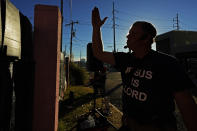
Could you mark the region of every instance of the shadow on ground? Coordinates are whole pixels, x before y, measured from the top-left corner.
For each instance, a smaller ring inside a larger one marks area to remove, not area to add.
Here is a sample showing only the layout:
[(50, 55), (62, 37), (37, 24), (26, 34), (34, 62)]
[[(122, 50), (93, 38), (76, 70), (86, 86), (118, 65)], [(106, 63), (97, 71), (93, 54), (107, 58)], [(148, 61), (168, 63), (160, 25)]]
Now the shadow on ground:
[(113, 88), (106, 92), (105, 96), (108, 96), (123, 85), (121, 84), (123, 83), (119, 84)]
[(77, 108), (78, 107), (82, 106), (84, 104), (89, 103), (92, 99), (93, 101), (93, 93), (88, 93), (88, 94), (76, 99), (74, 99), (70, 98), (63, 101), (60, 101), (59, 106), (59, 114), (60, 118), (69, 113), (73, 110)]

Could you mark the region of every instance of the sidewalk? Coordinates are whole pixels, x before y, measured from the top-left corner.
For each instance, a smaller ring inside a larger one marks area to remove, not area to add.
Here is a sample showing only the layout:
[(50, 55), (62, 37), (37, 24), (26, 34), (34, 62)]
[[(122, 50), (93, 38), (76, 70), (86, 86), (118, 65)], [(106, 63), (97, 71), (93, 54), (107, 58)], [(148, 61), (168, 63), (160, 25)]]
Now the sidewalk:
[(110, 115), (107, 117), (110, 122), (117, 128), (120, 128), (121, 126), (121, 121), (123, 113), (119, 110), (117, 110), (119, 109), (110, 103), (110, 105), (109, 103), (110, 107), (111, 115)]

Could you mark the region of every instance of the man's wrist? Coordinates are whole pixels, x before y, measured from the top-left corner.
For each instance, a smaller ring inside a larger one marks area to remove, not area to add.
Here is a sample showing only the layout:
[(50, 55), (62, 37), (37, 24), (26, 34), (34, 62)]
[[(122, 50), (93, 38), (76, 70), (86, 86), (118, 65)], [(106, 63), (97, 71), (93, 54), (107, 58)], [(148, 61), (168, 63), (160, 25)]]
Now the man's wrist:
[(93, 25), (93, 30), (100, 30), (100, 27), (94, 26)]

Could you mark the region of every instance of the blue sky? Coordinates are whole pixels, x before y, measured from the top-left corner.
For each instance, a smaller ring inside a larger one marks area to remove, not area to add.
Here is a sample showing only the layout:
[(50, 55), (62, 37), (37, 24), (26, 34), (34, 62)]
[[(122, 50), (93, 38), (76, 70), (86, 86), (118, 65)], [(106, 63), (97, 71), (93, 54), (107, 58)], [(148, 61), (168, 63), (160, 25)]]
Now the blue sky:
[[(152, 23), (157, 29), (158, 35), (175, 29), (177, 29), (172, 26), (176, 24), (173, 20), (178, 12), (180, 30), (188, 30), (197, 31), (197, 19), (196, 15), (197, 9), (197, 2), (196, 0), (72, 0), (72, 9), (70, 5), (70, 0), (64, 0), (64, 9), (63, 16), (64, 14), (63, 41), (63, 50), (65, 50), (65, 46), (67, 52), (69, 55), (70, 41), (70, 31), (71, 27), (65, 25), (70, 23), (71, 19), (74, 21), (78, 21), (80, 23), (74, 25), (75, 35), (73, 39), (73, 51), (75, 60), (79, 59), (81, 51), (81, 57), (84, 58), (86, 57), (86, 47), (88, 42), (91, 42), (92, 33), (91, 20), (91, 12), (95, 5), (99, 8), (101, 17), (104, 18), (105, 16), (109, 17), (102, 29), (102, 37), (104, 45), (104, 49), (107, 51), (112, 51), (113, 47), (112, 11), (112, 5), (113, 1), (115, 2), (115, 20), (117, 25), (116, 28), (116, 46), (118, 51), (126, 52), (127, 50), (123, 48), (126, 43), (126, 35), (130, 27), (135, 21), (140, 20), (144, 20)], [(60, 0), (10, 0), (21, 12), (29, 18), (32, 24), (34, 19), (34, 7), (36, 4), (55, 5), (60, 7)], [(155, 49), (155, 43), (152, 48)]]

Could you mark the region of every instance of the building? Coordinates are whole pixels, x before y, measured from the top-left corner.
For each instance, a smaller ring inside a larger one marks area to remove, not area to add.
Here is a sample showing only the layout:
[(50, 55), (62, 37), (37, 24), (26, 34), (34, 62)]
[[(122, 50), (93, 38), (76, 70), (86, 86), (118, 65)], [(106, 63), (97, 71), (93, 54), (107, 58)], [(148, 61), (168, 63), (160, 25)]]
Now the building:
[(159, 51), (172, 55), (178, 58), (183, 65), (186, 71), (192, 78), (196, 84), (197, 86), (197, 31), (186, 31), (174, 30), (157, 36), (155, 40), (156, 42), (156, 50)]
[(196, 55), (197, 49), (197, 31), (184, 31), (174, 30), (169, 32), (156, 36), (156, 50), (164, 52), (168, 54), (175, 55), (175, 56), (178, 55), (183, 54), (188, 56), (188, 55), (193, 57), (193, 55)]

